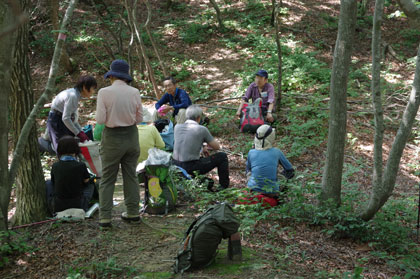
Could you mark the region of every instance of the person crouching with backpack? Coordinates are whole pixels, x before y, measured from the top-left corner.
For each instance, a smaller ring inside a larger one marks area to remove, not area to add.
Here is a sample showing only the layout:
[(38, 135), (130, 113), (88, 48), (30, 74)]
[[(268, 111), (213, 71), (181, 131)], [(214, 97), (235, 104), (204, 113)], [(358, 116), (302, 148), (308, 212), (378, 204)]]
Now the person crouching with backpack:
[(51, 180), (47, 180), (47, 193), (48, 207), (52, 213), (59, 212), (71, 208), (80, 208), (86, 211), (88, 210), (88, 206), (94, 191), (94, 183), (89, 183), (90, 175), (85, 164), (77, 160), (77, 155), (80, 154), (80, 150), (77, 140), (71, 136), (64, 136), (58, 141), (57, 150), (57, 154), (59, 161), (53, 164), (51, 171)]
[(284, 168), (282, 173), (287, 179), (291, 179), (294, 175), (294, 170), (291, 164), (280, 150), (272, 146), (275, 139), (275, 131), (270, 125), (262, 125), (257, 130), (254, 140), (255, 147), (249, 151), (246, 164), (246, 170), (248, 177), (248, 186), (252, 192), (262, 193), (266, 196), (273, 198), (277, 198), (280, 192), (279, 185), (277, 181), (277, 169), (279, 164)]

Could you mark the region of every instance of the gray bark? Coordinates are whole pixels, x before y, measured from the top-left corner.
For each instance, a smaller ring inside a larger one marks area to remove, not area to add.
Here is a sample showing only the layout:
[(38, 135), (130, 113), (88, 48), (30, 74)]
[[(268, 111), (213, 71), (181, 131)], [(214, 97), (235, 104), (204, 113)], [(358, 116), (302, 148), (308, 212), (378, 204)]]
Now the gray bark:
[(150, 64), (149, 59), (147, 55), (145, 46), (143, 41), (140, 35), (137, 25), (136, 14), (137, 8), (136, 10), (138, 0), (134, 0), (134, 4), (131, 8), (128, 4), (127, 0), (125, 0), (125, 5), (128, 15), (128, 20), (130, 25), (132, 26), (142, 53), (143, 59), (144, 57), (144, 62), (148, 72), (150, 80), (153, 86), (156, 98), (160, 99), (160, 95), (161, 95), (156, 82), (153, 70)]
[(334, 52), (333, 65), (331, 74), (330, 91), (330, 113), (328, 139), (326, 164), (324, 170), (322, 181), (322, 190), (319, 202), (323, 203), (331, 199), (335, 205), (340, 205), (341, 201), (341, 185), (346, 132), (347, 100), (347, 85), (349, 69), (357, 12), (357, 0), (341, 0), (338, 33)]
[[(14, 38), (15, 34), (12, 30), (11, 32), (2, 32), (2, 36), (0, 38), (0, 89), (1, 87), (0, 101), (0, 169), (0, 231), (4, 231), (8, 229), (7, 218), (8, 208), (10, 197), (10, 190), (8, 180), (8, 129), (9, 131), (8, 122), (8, 99), (10, 88), (12, 58), (14, 43)], [(0, 30), (3, 31), (8, 29), (12, 26), (16, 26), (16, 23), (13, 19), (13, 15), (9, 6), (4, 1), (0, 1)]]
[[(23, 157), (23, 153), (26, 145), (28, 141), (28, 137), (30, 133), (32, 128), (36, 121), (36, 118), (40, 110), (43, 106), (50, 98), (55, 88), (55, 81), (57, 74), (62, 50), (65, 42), (65, 38), (59, 36), (55, 48), (49, 74), (48, 80), (44, 91), (33, 108), (25, 123), (23, 127), (14, 151), (13, 155), (13, 159), (10, 167), (9, 174), (9, 188), (11, 188), (14, 182), (17, 171), (21, 163)], [(60, 33), (65, 33), (67, 24), (69, 23), (78, 0), (71, 0), (71, 1), (67, 9), (61, 26)]]
[(149, 27), (151, 20), (152, 10), (150, 4), (148, 0), (145, 0), (145, 3), (147, 7), (148, 14), (146, 22), (144, 26), (145, 28), (152, 45), (152, 46), (157, 57), (162, 70), (165, 77), (169, 76), (168, 75), (168, 73), (162, 59), (156, 44), (152, 35), (150, 31)]
[(210, 0), (210, 2), (214, 8), (216, 12), (217, 22), (218, 20), (219, 29), (221, 30), (225, 29), (221, 15), (221, 13), (216, 1), (214, 0)]
[(374, 156), (373, 179), (373, 188), (378, 189), (382, 187), (383, 163), (383, 156), (382, 152), (384, 128), (382, 101), (380, 83), (381, 57), (381, 25), (384, 6), (384, 0), (376, 0), (373, 22), (372, 37), (372, 80), (371, 82), (372, 98), (374, 113), (375, 133), (374, 138)]
[[(16, 181), (16, 193), (17, 197), (16, 210), (12, 220), (13, 225), (18, 225), (43, 220), (46, 215), (46, 207), (45, 184), (38, 146), (36, 125), (33, 125), (23, 155), (23, 160), (18, 170)], [(29, 23), (25, 23), (19, 28), (15, 45), (13, 59), (14, 59), (11, 83), (10, 106), (11, 132), (14, 144), (16, 144), (23, 126), (34, 104), (34, 95), (31, 86), (31, 79), (28, 55), (29, 48), (29, 29), (28, 31)], [(28, 0), (20, 0), (22, 7), (22, 11), (28, 11)]]
[(407, 16), (410, 22), (414, 28), (420, 28), (420, 8), (417, 6), (415, 4), (412, 0), (397, 0), (397, 2), (403, 11)]
[(374, 188), (371, 197), (367, 206), (361, 215), (361, 218), (365, 220), (370, 220), (380, 208), (381, 208), (391, 195), (394, 188), (402, 154), (411, 131), (420, 103), (420, 44), (417, 54), (415, 75), (410, 96), (401, 122), (396, 136), (393, 143), (385, 169), (383, 179), (383, 184)]
[[(282, 55), (280, 37), (281, 32), (280, 27), (280, 12), (279, 10), (282, 6), (282, 0), (280, 0), (279, 7), (278, 5), (277, 13), (275, 13), (274, 22), (275, 30), (276, 34), (275, 35), (275, 39), (277, 47), (278, 65), (278, 81), (277, 79), (278, 86), (277, 101), (276, 101), (278, 109), (279, 110), (281, 105), (282, 93)], [(273, 5), (275, 5), (275, 0), (273, 0)]]

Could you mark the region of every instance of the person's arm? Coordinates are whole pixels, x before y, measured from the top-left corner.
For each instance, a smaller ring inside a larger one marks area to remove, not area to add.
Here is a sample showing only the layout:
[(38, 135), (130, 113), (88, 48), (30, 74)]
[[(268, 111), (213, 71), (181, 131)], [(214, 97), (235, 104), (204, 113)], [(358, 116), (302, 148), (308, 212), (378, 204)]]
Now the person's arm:
[(240, 104), (236, 113), (236, 114), (239, 118), (243, 105), (248, 102), (250, 97), (251, 97), (251, 93), (252, 83), (247, 89), (245, 93), (244, 98), (243, 96)]
[(251, 165), (250, 158), (250, 154), (248, 153), (246, 164), (246, 174), (250, 173), (251, 171)]
[(85, 184), (89, 182), (90, 178), (90, 175), (88, 171), (86, 165), (85, 167), (84, 163), (82, 163), (83, 165), (81, 166), (81, 170), (83, 173), (83, 181)]
[(72, 115), (77, 113), (78, 104), (77, 97), (72, 95), (70, 95), (65, 102), (62, 116), (62, 120), (65, 125), (74, 135), (78, 135), (81, 131), (81, 129), (78, 129), (73, 122), (72, 117)]
[(162, 105), (167, 103), (168, 101), (169, 103), (169, 96), (166, 92), (161, 98), (155, 105), (155, 109), (158, 110)]
[(173, 105), (173, 107), (174, 109), (187, 108), (191, 102), (189, 96), (185, 90), (179, 89), (180, 95), (179, 97), (181, 102), (182, 103)]
[(267, 111), (267, 121), (268, 119), (271, 123), (274, 120), (272, 114), (273, 109), (274, 107), (275, 97), (274, 90), (274, 86), (270, 85), (267, 90), (268, 98), (267, 103), (268, 101), (269, 105)]
[(138, 124), (142, 122), (143, 120), (143, 109), (141, 101), (141, 98), (139, 94), (137, 94), (136, 97), (137, 106), (136, 109), (136, 124)]
[(215, 150), (219, 150), (220, 149), (220, 145), (218, 141), (214, 139), (214, 138), (206, 127), (202, 126), (201, 126), (203, 130), (203, 136), (204, 142), (206, 142), (211, 148)]
[(279, 162), (282, 166), (284, 169), (281, 174), (285, 176), (288, 179), (290, 179), (294, 177), (294, 170), (292, 165), (285, 156), (280, 150), (278, 150), (279, 156)]
[(99, 90), (97, 98), (97, 103), (96, 118), (97, 124), (105, 124), (106, 120), (106, 108), (104, 102), (103, 97), (101, 93), (101, 90)]

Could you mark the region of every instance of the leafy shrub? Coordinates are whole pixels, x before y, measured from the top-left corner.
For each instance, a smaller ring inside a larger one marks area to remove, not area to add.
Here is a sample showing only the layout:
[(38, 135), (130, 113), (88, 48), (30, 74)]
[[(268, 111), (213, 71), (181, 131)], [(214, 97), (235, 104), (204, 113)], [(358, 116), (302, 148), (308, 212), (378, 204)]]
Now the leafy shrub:
[(211, 28), (209, 25), (205, 25), (196, 23), (190, 23), (192, 24), (187, 24), (185, 28), (180, 32), (180, 36), (183, 41), (189, 44), (199, 43), (203, 43), (207, 41), (209, 37), (211, 32)]

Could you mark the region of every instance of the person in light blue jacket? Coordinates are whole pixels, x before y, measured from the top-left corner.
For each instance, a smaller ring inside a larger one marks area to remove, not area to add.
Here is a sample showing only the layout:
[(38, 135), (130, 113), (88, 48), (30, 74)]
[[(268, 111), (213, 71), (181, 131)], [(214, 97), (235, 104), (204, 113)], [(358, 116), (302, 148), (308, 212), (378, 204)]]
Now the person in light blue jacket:
[(249, 187), (252, 192), (259, 192), (272, 197), (276, 197), (280, 194), (279, 184), (277, 180), (277, 172), (279, 163), (283, 168), (282, 174), (288, 179), (292, 178), (294, 175), (294, 171), (293, 167), (282, 152), (280, 149), (271, 146), (275, 139), (275, 133), (273, 128), (268, 125), (263, 125), (258, 128), (254, 141), (255, 147), (249, 151), (246, 166), (246, 171), (249, 178), (247, 186)]

